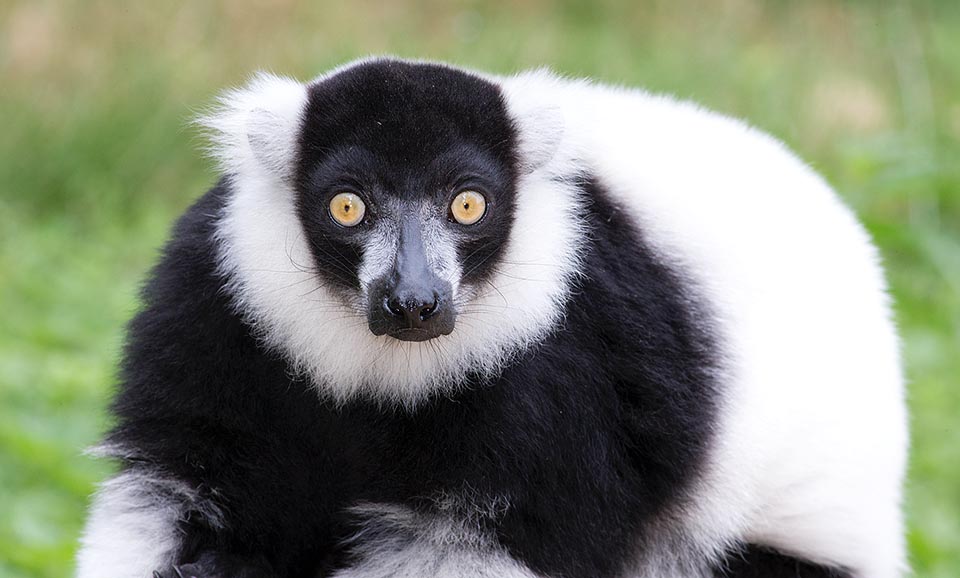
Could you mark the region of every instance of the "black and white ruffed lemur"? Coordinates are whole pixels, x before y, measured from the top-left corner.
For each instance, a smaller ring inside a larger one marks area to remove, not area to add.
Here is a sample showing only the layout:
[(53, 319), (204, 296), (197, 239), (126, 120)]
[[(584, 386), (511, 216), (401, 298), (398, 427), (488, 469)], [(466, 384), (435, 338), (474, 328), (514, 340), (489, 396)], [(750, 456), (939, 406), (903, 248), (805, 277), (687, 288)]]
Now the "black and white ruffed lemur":
[(437, 64), (378, 58), (351, 63), (305, 84), (265, 74), (223, 97), (217, 110), (205, 119), (224, 176), (181, 217), (144, 291), (142, 309), (131, 322), (114, 409), (116, 424), (98, 450), (122, 466), (94, 497), (78, 560), (78, 578), (718, 578), (897, 578), (906, 571), (900, 502), (907, 438), (898, 343), (876, 251), (864, 230), (823, 180), (774, 139), (742, 123), (672, 99), (534, 72), (501, 78)]

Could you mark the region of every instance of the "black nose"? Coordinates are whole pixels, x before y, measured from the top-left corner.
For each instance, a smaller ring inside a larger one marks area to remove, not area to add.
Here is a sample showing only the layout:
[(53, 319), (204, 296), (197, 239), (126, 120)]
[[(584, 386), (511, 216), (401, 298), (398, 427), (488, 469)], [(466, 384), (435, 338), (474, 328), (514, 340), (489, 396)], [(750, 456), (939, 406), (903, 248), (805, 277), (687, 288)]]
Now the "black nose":
[(376, 289), (378, 297), (369, 311), (369, 327), (375, 335), (388, 335), (404, 341), (423, 341), (451, 333), (455, 324), (455, 314), (450, 302), (451, 291), (448, 283), (437, 283), (432, 287), (423, 286), (414, 288), (402, 282), (398, 285), (388, 282), (379, 285)]

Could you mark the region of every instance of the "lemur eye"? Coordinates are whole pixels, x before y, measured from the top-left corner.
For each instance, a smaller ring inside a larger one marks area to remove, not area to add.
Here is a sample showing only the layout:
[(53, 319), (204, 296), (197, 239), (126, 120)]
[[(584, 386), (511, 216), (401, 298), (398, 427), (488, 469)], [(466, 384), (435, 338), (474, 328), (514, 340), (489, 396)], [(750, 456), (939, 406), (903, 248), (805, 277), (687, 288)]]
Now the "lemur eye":
[(333, 197), (330, 203), (330, 213), (332, 218), (341, 225), (347, 227), (351, 227), (360, 223), (365, 213), (365, 204), (356, 194), (343, 192), (338, 194)]
[(475, 191), (467, 190), (459, 193), (452, 202), (451, 209), (451, 213), (456, 221), (464, 225), (471, 225), (479, 221), (485, 213), (486, 207), (486, 201), (483, 195)]

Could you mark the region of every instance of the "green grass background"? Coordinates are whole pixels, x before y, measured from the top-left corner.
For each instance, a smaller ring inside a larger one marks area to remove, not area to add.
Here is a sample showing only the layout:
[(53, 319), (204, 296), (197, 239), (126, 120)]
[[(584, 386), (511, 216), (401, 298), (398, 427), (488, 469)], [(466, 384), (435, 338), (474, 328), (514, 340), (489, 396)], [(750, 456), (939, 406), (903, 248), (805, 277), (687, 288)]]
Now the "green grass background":
[(175, 217), (216, 178), (188, 121), (222, 87), (239, 84), (256, 68), (307, 78), (348, 59), (376, 52), (442, 59), (503, 73), (534, 66), (672, 93), (743, 118), (783, 139), (829, 179), (863, 218), (885, 256), (904, 340), (912, 415), (913, 449), (907, 496), (910, 552), (917, 576), (960, 577), (960, 87), (960, 2), (939, 2), (762, 2), (755, 0), (629, 2), (624, 0), (547, 2), (528, 0), (507, 3), (449, 2), (205, 2), (0, 1), (0, 578), (69, 576), (88, 494), (110, 469), (80, 454), (108, 424), (106, 414), (124, 323), (137, 307), (136, 291)]

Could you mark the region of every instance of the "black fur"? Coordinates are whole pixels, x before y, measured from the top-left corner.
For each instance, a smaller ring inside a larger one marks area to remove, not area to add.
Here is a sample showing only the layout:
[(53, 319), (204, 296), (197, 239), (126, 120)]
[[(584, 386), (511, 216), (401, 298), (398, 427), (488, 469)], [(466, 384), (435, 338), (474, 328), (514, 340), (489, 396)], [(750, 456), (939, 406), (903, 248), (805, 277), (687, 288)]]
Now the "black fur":
[[(427, 514), (437, 509), (437, 496), (467, 494), (479, 503), (505, 498), (510, 506), (479, 521), (513, 557), (546, 576), (603, 578), (617, 576), (646, 540), (650, 518), (679, 503), (698, 471), (710, 441), (718, 399), (709, 316), (677, 271), (667, 266), (594, 180), (583, 180), (584, 216), (592, 232), (584, 257), (586, 266), (567, 307), (564, 324), (537, 347), (520, 356), (497, 378), (483, 384), (475, 378), (460, 395), (430, 399), (414, 411), (390, 410), (360, 399), (337, 409), (324, 403), (308, 382), (292, 377), (284, 360), (262, 348), (234, 309), (216, 270), (215, 221), (230, 194), (230, 180), (222, 180), (182, 217), (144, 293), (144, 307), (131, 324), (119, 391), (113, 409), (119, 423), (108, 439), (130, 455), (125, 468), (147, 468), (187, 482), (223, 509), (227, 526), (215, 529), (198, 511), (181, 524), (185, 542), (177, 564), (213, 575), (247, 565), (250, 576), (294, 578), (320, 576), (352, 562), (344, 543), (357, 529), (357, 520), (345, 510), (360, 502), (400, 504)], [(508, 231), (514, 177), (513, 130), (496, 91), (484, 82), (441, 67), (385, 63), (361, 67), (356, 76), (325, 80), (311, 96), (298, 179), (300, 211), (322, 269), (336, 272), (344, 288), (352, 286), (349, 232), (332, 232), (317, 203), (339, 177), (335, 167), (357, 168), (387, 157), (398, 173), (375, 175), (397, 195), (431, 194), (415, 168), (443, 166), (439, 158), (473, 159), (485, 172), (501, 217), (486, 231)], [(349, 262), (329, 261), (321, 242), (342, 243), (334, 252)], [(497, 250), (488, 248), (483, 266), (495, 267)], [(447, 156), (454, 141), (473, 152)], [(392, 138), (407, 133), (411, 141), (400, 145)]]
[(851, 574), (840, 568), (836, 568), (819, 565), (797, 559), (783, 554), (774, 550), (753, 545), (748, 545), (742, 549), (730, 553), (727, 557), (714, 571), (715, 578), (852, 578)]

